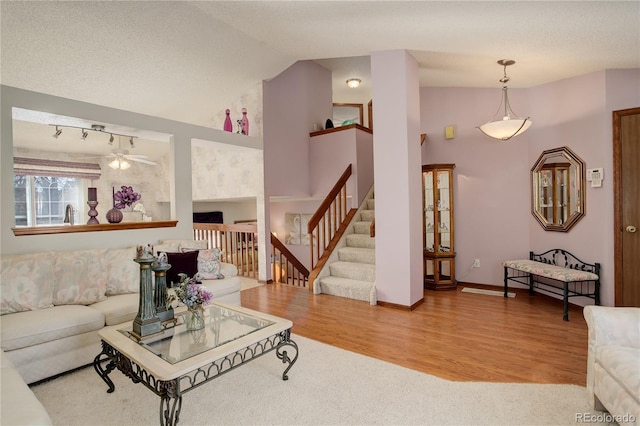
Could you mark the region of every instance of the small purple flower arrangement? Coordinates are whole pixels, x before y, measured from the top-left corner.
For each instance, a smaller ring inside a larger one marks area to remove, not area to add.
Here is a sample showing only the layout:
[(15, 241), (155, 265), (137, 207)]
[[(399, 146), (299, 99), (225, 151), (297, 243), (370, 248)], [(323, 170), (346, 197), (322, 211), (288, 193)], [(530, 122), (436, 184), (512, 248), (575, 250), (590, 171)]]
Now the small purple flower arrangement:
[(141, 195), (133, 190), (132, 186), (127, 186), (123, 185), (120, 190), (116, 192), (114, 188), (113, 198), (114, 202), (114, 207), (118, 209), (123, 209), (132, 206), (133, 204), (141, 199)]
[(197, 283), (196, 277), (189, 278), (186, 274), (179, 274), (181, 279), (180, 283), (176, 286), (173, 287), (175, 294), (171, 294), (168, 296), (167, 303), (168, 304), (177, 299), (188, 308), (200, 307), (209, 304), (213, 298), (213, 294), (202, 285)]

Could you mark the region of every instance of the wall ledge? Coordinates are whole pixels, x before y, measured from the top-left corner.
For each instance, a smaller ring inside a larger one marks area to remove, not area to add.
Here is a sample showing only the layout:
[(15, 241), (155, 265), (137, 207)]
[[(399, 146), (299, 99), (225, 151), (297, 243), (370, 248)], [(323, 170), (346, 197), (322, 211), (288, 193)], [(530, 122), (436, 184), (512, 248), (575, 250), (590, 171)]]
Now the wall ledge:
[(112, 231), (119, 230), (142, 229), (172, 227), (176, 227), (178, 221), (169, 220), (169, 221), (132, 222), (112, 224), (70, 225), (63, 225), (31, 227), (11, 227), (15, 236), (37, 235), (56, 234), (87, 232)]

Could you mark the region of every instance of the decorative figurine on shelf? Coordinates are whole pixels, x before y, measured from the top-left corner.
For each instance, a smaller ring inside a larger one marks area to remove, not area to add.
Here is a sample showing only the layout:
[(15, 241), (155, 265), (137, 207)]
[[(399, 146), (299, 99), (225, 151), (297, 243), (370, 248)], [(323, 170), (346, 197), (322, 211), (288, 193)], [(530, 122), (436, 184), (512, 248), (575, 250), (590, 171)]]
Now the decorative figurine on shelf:
[(136, 254), (137, 252), (137, 258), (142, 259), (153, 259), (154, 257), (154, 253), (153, 255), (154, 250), (153, 245), (149, 244), (146, 245), (139, 245), (138, 244)]
[(242, 108), (242, 118), (241, 120), (242, 134), (247, 135), (249, 135), (249, 121), (247, 115), (247, 110), (246, 108)]
[(164, 266), (168, 265), (168, 257), (166, 253), (167, 252), (160, 252), (157, 257), (156, 261), (154, 262), (153, 266)]
[(231, 132), (233, 131), (231, 118), (230, 117), (230, 109), (226, 109), (225, 113), (226, 115), (224, 123), (224, 128), (223, 126), (224, 131)]

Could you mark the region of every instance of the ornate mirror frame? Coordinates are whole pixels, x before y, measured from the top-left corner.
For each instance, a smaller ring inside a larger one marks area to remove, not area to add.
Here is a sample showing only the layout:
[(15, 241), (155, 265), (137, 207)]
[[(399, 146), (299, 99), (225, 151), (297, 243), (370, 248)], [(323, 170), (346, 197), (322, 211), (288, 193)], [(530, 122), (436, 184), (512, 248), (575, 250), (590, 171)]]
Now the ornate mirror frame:
[(531, 170), (531, 209), (533, 215), (543, 228), (547, 231), (568, 232), (586, 213), (586, 193), (585, 189), (586, 173), (585, 163), (569, 147), (561, 147), (544, 151), (533, 166)]

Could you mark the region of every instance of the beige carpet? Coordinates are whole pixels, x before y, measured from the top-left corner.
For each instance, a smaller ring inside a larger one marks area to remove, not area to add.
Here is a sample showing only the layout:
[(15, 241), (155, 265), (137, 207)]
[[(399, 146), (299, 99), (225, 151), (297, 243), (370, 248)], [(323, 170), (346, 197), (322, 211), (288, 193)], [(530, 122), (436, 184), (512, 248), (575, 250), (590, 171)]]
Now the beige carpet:
[(241, 282), (241, 291), (256, 287), (263, 285), (265, 285), (259, 282), (258, 281), (258, 280), (251, 278), (240, 276), (239, 277), (239, 278)]
[[(576, 425), (576, 413), (589, 412), (584, 387), (569, 385), (499, 384), (471, 382), (452, 382), (326, 345), (298, 336), (293, 336), (300, 349), (299, 359), (290, 371), (288, 381), (281, 381), (283, 365), (272, 352), (184, 395), (180, 425), (536, 425), (540, 424)], [(117, 371), (110, 374), (116, 385), (115, 393), (107, 394), (105, 385), (92, 368), (85, 368), (31, 388), (47, 409), (55, 425), (159, 425), (159, 398), (143, 386), (134, 384)]]

